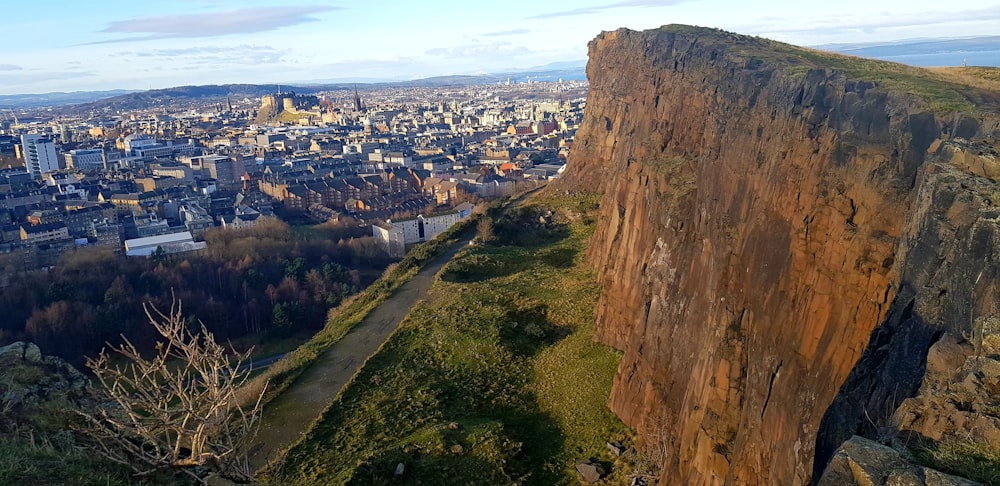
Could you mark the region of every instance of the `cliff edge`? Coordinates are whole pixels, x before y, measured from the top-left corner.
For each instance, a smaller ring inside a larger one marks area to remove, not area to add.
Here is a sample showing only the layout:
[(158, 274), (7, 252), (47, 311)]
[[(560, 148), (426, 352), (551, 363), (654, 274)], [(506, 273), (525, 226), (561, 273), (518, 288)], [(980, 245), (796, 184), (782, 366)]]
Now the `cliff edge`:
[(928, 348), (946, 331), (962, 336), (979, 317), (998, 314), (1000, 262), (1000, 162), (994, 147), (1000, 135), (1000, 94), (972, 71), (937, 72), (819, 52), (761, 39), (688, 26), (670, 26), (643, 32), (624, 30), (603, 33), (590, 44), (589, 93), (585, 115), (562, 185), (603, 192), (598, 229), (590, 244), (589, 257), (598, 270), (603, 293), (596, 309), (598, 340), (625, 351), (608, 404), (663, 461), (663, 484), (804, 484), (812, 482), (844, 441), (890, 425), (896, 407), (920, 388)]

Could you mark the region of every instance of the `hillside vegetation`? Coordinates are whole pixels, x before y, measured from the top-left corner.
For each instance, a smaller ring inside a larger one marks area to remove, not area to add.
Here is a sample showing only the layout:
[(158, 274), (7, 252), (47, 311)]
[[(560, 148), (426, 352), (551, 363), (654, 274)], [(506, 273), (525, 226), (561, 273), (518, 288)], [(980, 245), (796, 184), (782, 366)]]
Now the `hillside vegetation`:
[(628, 431), (605, 405), (620, 354), (593, 341), (592, 312), (598, 291), (594, 273), (583, 263), (583, 251), (595, 225), (591, 215), (598, 203), (595, 195), (567, 198), (536, 198), (496, 219), (494, 226), (479, 225), (480, 243), (459, 254), (445, 269), (429, 294), (305, 436), (287, 452), (284, 463), (271, 468), (267, 480), (275, 484), (379, 484), (392, 482), (397, 463), (405, 463), (405, 482), (427, 484), (577, 484), (576, 462), (591, 460), (611, 461), (605, 441), (625, 439)]

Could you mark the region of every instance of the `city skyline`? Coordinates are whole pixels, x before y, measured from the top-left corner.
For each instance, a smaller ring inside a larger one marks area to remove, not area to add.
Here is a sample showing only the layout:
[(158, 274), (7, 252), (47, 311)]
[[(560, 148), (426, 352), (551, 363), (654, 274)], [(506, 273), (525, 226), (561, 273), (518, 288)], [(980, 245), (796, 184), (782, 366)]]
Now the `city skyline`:
[(702, 25), (804, 45), (892, 41), (902, 39), (993, 35), (1000, 13), (1000, 6), (983, 1), (964, 2), (961, 10), (948, 10), (931, 1), (881, 2), (877, 10), (858, 0), (847, 0), (834, 5), (806, 5), (785, 0), (749, 5), (731, 0), (680, 0), (560, 1), (540, 3), (512, 0), (499, 5), (445, 1), (428, 5), (416, 2), (357, 2), (310, 0), (279, 6), (272, 0), (179, 0), (168, 2), (127, 2), (118, 0), (83, 3), (59, 0), (43, 4), (22, 2), (4, 7), (9, 19), (4, 53), (0, 58), (0, 94), (123, 89), (144, 89), (186, 85), (237, 83), (301, 83), (335, 81), (404, 80), (434, 76), (503, 72), (586, 58), (588, 42), (601, 32), (623, 27), (640, 30), (671, 23)]

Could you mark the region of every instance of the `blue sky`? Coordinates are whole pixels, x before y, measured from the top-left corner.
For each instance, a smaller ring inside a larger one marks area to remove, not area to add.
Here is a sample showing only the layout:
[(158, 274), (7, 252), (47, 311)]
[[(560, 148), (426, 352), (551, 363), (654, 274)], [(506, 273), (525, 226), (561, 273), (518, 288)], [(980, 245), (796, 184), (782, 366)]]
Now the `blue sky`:
[(376, 0), (354, 1), (318, 0), (68, 0), (3, 2), (4, 44), (0, 51), (0, 94), (116, 89), (145, 89), (191, 84), (302, 82), (329, 80), (407, 79), (439, 75), (502, 71), (586, 58), (587, 42), (601, 31), (625, 27), (640, 30), (671, 23), (703, 25), (805, 45), (878, 41), (927, 37), (956, 37), (998, 34), (1000, 4), (973, 0), (963, 2), (840, 0), (833, 2), (710, 0), (510, 0), (495, 2), (476, 0)]

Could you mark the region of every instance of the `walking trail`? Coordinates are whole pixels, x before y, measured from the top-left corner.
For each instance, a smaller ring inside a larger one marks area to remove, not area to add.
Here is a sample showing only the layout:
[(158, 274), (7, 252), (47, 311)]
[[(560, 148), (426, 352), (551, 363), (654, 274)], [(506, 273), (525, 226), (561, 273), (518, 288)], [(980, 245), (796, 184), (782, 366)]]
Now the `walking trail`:
[(261, 419), (261, 428), (255, 440), (256, 451), (249, 459), (253, 467), (259, 469), (275, 458), (277, 454), (298, 439), (315, 419), (332, 404), (340, 392), (364, 364), (383, 344), (408, 314), (410, 310), (427, 292), (434, 283), (435, 276), (448, 261), (472, 239), (470, 235), (455, 244), (429, 263), (352, 329), (340, 340), (323, 353), (288, 388), (265, 407)]

